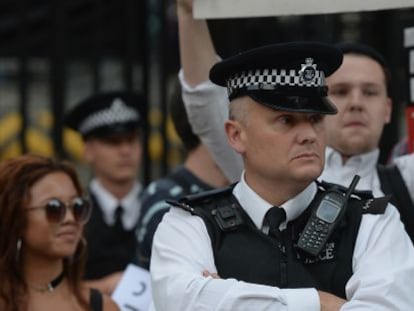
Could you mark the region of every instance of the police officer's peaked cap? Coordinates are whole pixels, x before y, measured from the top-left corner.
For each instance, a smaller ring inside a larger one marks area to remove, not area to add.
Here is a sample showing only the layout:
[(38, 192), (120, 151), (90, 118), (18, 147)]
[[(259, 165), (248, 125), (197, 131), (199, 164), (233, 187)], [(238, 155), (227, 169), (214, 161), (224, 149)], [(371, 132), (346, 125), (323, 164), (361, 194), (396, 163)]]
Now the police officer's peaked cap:
[(65, 115), (65, 125), (79, 132), (84, 138), (95, 137), (106, 137), (131, 132), (142, 127), (143, 121), (143, 113), (144, 101), (141, 95), (131, 92), (109, 92), (94, 95), (85, 99), (78, 104), (70, 111)]
[(335, 114), (338, 109), (327, 99), (327, 87), (325, 83), (325, 78), (333, 73), (342, 63), (343, 56), (341, 51), (332, 45), (316, 42), (291, 42), (287, 43), (270, 45), (251, 50), (226, 59), (214, 65), (210, 72), (210, 80), (218, 85), (227, 87), (230, 100), (243, 96), (248, 96), (260, 103), (274, 109), (296, 112), (304, 112), (328, 114)]

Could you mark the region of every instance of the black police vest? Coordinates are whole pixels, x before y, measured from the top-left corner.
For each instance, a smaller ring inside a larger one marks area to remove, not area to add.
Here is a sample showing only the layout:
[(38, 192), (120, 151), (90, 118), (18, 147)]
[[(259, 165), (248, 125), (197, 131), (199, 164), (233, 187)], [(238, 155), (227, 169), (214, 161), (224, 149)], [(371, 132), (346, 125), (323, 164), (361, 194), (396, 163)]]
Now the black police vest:
[(87, 242), (87, 260), (85, 270), (85, 279), (90, 280), (100, 278), (112, 273), (119, 271), (124, 270), (128, 263), (137, 263), (137, 240), (135, 234), (135, 229), (129, 230), (123, 230), (113, 226), (109, 226), (104, 222), (102, 211), (95, 197), (92, 193), (91, 196), (93, 207), (91, 218), (85, 227), (85, 235)]
[(361, 220), (364, 213), (380, 214), (384, 212), (389, 198), (374, 199), (365, 193), (358, 193), (364, 197), (349, 199), (347, 211), (322, 251), (317, 257), (306, 254), (295, 246), (300, 234), (304, 228), (311, 214), (313, 206), (323, 192), (332, 187), (339, 189), (345, 189), (340, 186), (324, 183), (319, 188), (317, 194), (311, 204), (300, 217), (288, 223), (286, 230), (282, 231), (280, 242), (259, 231), (232, 194), (232, 187), (220, 190), (215, 190), (199, 195), (188, 196), (179, 201), (178, 205), (203, 219), (211, 238), (216, 268), (221, 278), (234, 278), (241, 281), (285, 288), (297, 288), (312, 287), (345, 298), (345, 286), (352, 274), (352, 260), (354, 248)]

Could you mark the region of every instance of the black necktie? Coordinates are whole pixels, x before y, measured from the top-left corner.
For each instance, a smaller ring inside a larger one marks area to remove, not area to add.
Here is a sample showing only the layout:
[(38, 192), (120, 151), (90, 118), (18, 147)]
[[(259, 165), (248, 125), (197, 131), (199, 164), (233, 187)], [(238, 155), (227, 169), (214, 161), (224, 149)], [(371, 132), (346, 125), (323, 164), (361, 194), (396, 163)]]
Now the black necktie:
[(270, 209), (269, 209), (265, 216), (265, 219), (269, 227), (269, 235), (278, 239), (280, 238), (280, 232), (279, 227), (281, 223), (285, 220), (286, 220), (286, 213), (284, 209), (280, 207), (274, 206)]
[(115, 210), (115, 221), (114, 226), (119, 229), (122, 230), (123, 230), (122, 217), (124, 211), (122, 206), (117, 206), (117, 208)]

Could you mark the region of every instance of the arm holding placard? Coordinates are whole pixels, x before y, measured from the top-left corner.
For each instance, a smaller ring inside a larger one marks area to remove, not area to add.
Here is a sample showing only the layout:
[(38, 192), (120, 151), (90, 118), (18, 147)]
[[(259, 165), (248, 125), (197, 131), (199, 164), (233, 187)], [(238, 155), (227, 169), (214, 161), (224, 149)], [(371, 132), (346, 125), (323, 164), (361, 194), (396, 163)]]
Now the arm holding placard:
[(219, 59), (217, 56), (210, 34), (206, 20), (195, 20), (193, 17), (193, 4), (192, 0), (177, 0), (177, 11), (179, 28), (180, 56), (182, 69), (179, 75), (182, 88), (184, 102), (190, 123), (195, 134), (199, 136), (201, 140), (207, 147), (216, 162), (228, 179), (233, 182), (239, 180), (241, 172), (243, 167), (241, 158), (228, 144), (224, 130), (224, 123), (228, 116), (228, 102), (226, 89), (218, 86), (209, 81), (209, 70)]

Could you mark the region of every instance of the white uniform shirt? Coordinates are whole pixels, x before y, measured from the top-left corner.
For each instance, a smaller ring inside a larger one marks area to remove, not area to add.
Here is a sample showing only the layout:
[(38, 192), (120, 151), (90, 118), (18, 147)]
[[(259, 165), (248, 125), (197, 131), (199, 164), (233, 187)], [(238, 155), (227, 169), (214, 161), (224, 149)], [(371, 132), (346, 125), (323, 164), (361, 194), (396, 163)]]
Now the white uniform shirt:
[(131, 230), (136, 226), (141, 209), (141, 203), (139, 199), (139, 195), (143, 187), (137, 182), (135, 182), (133, 187), (129, 193), (123, 198), (119, 200), (102, 186), (102, 185), (96, 178), (91, 181), (90, 185), (90, 189), (96, 198), (101, 209), (103, 214), (103, 218), (106, 224), (110, 226), (114, 225), (115, 221), (115, 211), (118, 206), (122, 206), (123, 208), (122, 220), (123, 228), (126, 230)]
[[(286, 289), (243, 282), (232, 279), (215, 279), (203, 277), (201, 271), (217, 272), (209, 235), (202, 219), (178, 208), (172, 208), (160, 224), (154, 238), (150, 270), (152, 278), (152, 290), (156, 310), (161, 311), (177, 310), (181, 311), (190, 310), (272, 310), (307, 311), (320, 310), (319, 297), (316, 290), (312, 288)], [(399, 219), (399, 215), (393, 205), (388, 205), (384, 215), (364, 215), (353, 255), (353, 274), (346, 286), (347, 303), (341, 308), (342, 311), (351, 310), (411, 310), (414, 305), (414, 249)], [(234, 188), (233, 193), (256, 225), (261, 228), (264, 216), (271, 204), (260, 198), (245, 182), (243, 177), (241, 182)], [(282, 205), (287, 213), (287, 221), (296, 219), (310, 203), (316, 192), (316, 185), (313, 183), (301, 193)]]

